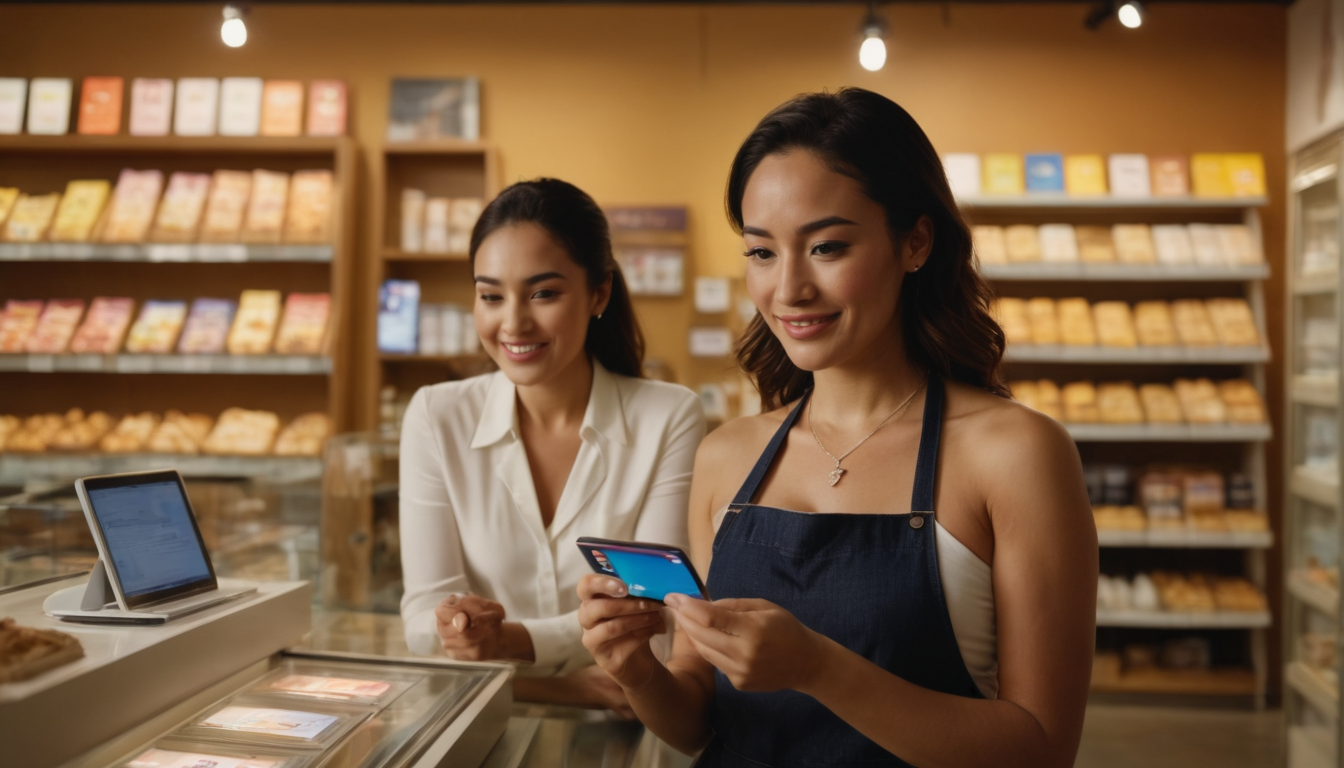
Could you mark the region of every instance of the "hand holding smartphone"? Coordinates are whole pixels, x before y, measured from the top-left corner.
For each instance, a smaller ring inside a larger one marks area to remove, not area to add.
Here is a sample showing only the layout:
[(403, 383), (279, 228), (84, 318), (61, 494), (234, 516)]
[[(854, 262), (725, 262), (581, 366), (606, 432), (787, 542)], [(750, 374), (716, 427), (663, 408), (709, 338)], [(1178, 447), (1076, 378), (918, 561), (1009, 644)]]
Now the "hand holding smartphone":
[(576, 543), (594, 572), (620, 579), (628, 586), (628, 597), (661, 601), (671, 592), (708, 600), (709, 595), (690, 560), (682, 550), (676, 547), (649, 543), (616, 541), (590, 537), (580, 537)]

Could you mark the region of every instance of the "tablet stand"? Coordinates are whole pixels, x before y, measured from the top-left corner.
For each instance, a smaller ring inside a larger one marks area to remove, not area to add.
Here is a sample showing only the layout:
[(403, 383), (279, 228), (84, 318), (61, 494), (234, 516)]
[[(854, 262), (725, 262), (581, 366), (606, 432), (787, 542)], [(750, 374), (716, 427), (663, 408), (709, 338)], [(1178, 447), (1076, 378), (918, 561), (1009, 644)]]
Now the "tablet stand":
[(96, 611), (101, 610), (109, 603), (116, 604), (116, 599), (111, 587), (106, 568), (102, 558), (98, 558), (91, 573), (80, 603), (80, 610), (89, 611)]

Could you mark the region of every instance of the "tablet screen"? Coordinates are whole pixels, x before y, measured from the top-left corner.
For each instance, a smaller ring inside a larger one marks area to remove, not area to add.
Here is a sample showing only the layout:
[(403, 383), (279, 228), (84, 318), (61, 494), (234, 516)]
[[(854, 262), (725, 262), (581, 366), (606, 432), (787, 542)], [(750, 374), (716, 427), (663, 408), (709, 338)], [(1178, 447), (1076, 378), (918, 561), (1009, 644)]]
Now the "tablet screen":
[(86, 483), (86, 493), (101, 531), (114, 572), (128, 604), (142, 603), (190, 590), (195, 586), (214, 583), (214, 575), (183, 491), (175, 475), (154, 474), (138, 482), (105, 486)]

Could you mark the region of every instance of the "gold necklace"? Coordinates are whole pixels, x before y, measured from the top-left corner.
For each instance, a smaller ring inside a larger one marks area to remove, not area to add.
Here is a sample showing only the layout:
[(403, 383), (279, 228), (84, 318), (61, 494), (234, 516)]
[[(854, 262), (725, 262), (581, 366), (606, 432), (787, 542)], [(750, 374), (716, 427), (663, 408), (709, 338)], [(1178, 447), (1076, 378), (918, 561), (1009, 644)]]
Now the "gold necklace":
[(913, 399), (924, 387), (927, 382), (927, 376), (913, 392), (871, 431), (847, 451), (838, 457), (830, 453), (821, 442), (815, 430), (812, 418), (812, 405), (813, 401), (809, 401), (807, 414), (809, 428), (816, 443), (821, 450), (835, 462), (835, 467), (829, 474), (830, 486), (833, 487), (837, 485), (841, 478), (848, 470), (841, 468), (841, 462), (856, 450), (900, 412), (908, 406)]

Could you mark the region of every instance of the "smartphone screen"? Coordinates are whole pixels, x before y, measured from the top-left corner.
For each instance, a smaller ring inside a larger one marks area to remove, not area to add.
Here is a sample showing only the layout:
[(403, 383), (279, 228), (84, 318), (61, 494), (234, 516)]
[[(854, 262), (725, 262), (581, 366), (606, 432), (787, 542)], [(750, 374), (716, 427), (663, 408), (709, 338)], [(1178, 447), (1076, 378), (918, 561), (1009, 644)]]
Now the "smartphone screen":
[(675, 548), (644, 547), (633, 543), (616, 543), (590, 539), (580, 539), (578, 545), (595, 572), (620, 578), (627, 586), (631, 597), (662, 601), (668, 593), (677, 593), (703, 599), (708, 599), (691, 565), (682, 552)]

